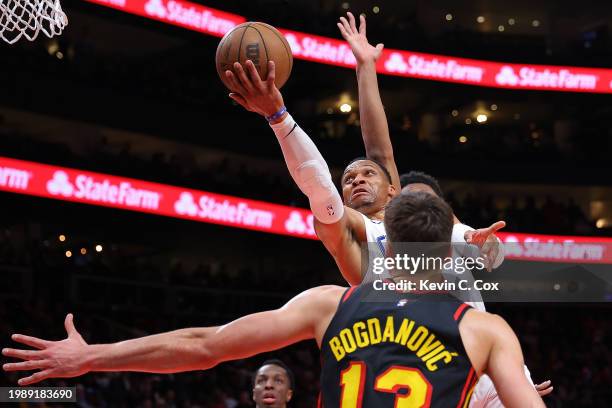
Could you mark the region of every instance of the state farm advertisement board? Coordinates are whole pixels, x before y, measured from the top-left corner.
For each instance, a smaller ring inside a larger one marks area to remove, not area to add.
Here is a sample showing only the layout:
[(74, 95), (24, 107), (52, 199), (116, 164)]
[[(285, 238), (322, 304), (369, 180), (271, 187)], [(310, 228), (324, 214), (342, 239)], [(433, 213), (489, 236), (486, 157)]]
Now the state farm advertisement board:
[[(4, 191), (92, 205), (109, 207), (240, 228), (317, 240), (314, 230), (312, 213), (307, 210), (270, 203), (126, 178), (0, 157), (0, 191)], [(499, 232), (498, 236), (504, 243), (506, 259), (533, 261), (570, 263), (612, 264), (612, 238), (560, 236)]]
[(211, 223), (287, 235), (314, 239), (313, 217), (309, 211), (275, 204), (171, 186), (138, 180), (5, 158), (0, 158), (0, 190), (92, 205), (103, 206)]
[(166, 23), (182, 27), (190, 30), (221, 37), (235, 26), (246, 21), (244, 17), (229, 13), (186, 1), (176, 0), (87, 0), (87, 1)]
[[(377, 71), (382, 74), (497, 88), (597, 93), (612, 93), (612, 69), (600, 69), (580, 67), (535, 65), (531, 64), (512, 64), (421, 53), (403, 50), (385, 49), (377, 64)], [(182, 0), (86, 0), (90, 2), (206, 34), (221, 37), (237, 25), (246, 21), (245, 17)], [(331, 65), (352, 68), (357, 64), (348, 44), (341, 40), (279, 28), (289, 43), (295, 58)]]

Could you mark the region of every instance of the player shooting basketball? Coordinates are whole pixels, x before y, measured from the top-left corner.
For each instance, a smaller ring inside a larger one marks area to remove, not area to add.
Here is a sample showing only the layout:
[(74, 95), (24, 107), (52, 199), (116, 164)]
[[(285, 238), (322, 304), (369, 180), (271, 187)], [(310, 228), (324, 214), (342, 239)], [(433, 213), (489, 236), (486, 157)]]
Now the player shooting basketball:
[[(52, 341), (21, 335), (13, 335), (13, 340), (33, 347), (37, 350), (3, 349), (3, 355), (26, 361), (4, 364), (5, 371), (39, 371), (19, 380), (19, 385), (30, 385), (48, 378), (73, 377), (96, 371), (132, 371), (162, 373), (209, 369), (224, 361), (245, 358), (307, 339), (316, 339), (322, 354), (321, 398), (323, 406), (348, 408), (359, 407), (425, 406), (437, 408), (467, 406), (476, 378), (485, 372), (493, 379), (503, 403), (510, 408), (546, 407), (524, 375), (522, 351), (514, 332), (501, 317), (473, 309), (447, 294), (435, 293), (414, 294), (391, 291), (385, 294), (385, 301), (371, 302), (362, 301), (363, 297), (372, 293), (372, 286), (365, 284), (348, 289), (337, 286), (320, 286), (301, 293), (280, 309), (248, 315), (221, 327), (189, 328), (111, 344), (87, 344), (75, 328), (72, 315), (67, 316), (65, 322), (68, 337), (61, 341)], [(389, 240), (387, 256), (401, 255), (405, 246), (396, 244), (411, 242), (435, 242), (436, 254), (449, 255), (453, 221), (452, 210), (442, 199), (424, 192), (400, 194), (388, 204), (384, 220)], [(393, 279), (441, 279), (440, 270), (419, 270), (413, 275), (393, 270)]]
[[(247, 59), (244, 70), (241, 64), (235, 63), (233, 67), (236, 74), (231, 71), (226, 71), (227, 80), (234, 91), (230, 96), (248, 110), (258, 113), (268, 119), (281, 147), (289, 172), (300, 189), (309, 199), (311, 209), (314, 215), (316, 233), (335, 260), (343, 276), (350, 284), (357, 285), (363, 281), (367, 265), (362, 265), (362, 243), (376, 243), (383, 244), (386, 236), (382, 222), (385, 204), (400, 191), (399, 176), (395, 164), (389, 135), (370, 137), (364, 134), (367, 155), (371, 158), (353, 160), (346, 168), (342, 177), (342, 198), (335, 187), (327, 164), (311, 139), (297, 124), (285, 108), (283, 98), (275, 83), (275, 69), (273, 61), (269, 63), (267, 80), (262, 81), (253, 63)], [(497, 240), (492, 234), (506, 224), (502, 222), (472, 233), (471, 241), (483, 244), (486, 239)], [(460, 230), (453, 242), (465, 242), (465, 229), (458, 222), (455, 228)], [(492, 266), (497, 266), (503, 258), (496, 255), (490, 258)]]

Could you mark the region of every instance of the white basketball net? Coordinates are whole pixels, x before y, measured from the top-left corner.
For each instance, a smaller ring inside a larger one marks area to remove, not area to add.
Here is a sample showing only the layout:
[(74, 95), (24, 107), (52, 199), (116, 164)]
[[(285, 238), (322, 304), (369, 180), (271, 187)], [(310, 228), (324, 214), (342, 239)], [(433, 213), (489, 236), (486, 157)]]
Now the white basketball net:
[(0, 0), (0, 38), (12, 45), (23, 36), (31, 42), (36, 39), (40, 31), (50, 38), (56, 35), (60, 35), (65, 27), (68, 23), (68, 19), (62, 10), (59, 0)]

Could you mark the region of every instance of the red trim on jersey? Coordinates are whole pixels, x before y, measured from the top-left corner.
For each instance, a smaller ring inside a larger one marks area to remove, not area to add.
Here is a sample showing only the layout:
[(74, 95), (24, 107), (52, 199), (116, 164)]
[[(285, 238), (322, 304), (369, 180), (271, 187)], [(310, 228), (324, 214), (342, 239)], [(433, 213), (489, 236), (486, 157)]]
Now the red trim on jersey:
[[(468, 389), (475, 376), (475, 372), (473, 367), (472, 367), (469, 372), (464, 386), (463, 389), (459, 403), (457, 404), (457, 408), (461, 408), (463, 405), (465, 401)], [(468, 306), (465, 304), (461, 306)]]
[(317, 407), (318, 408), (322, 408), (322, 396), (321, 391), (318, 396)]
[(344, 295), (342, 299), (342, 303), (346, 301), (351, 295), (353, 292), (357, 287), (358, 286), (353, 286), (347, 290)]
[(464, 303), (458, 307), (453, 316), (454, 320), (456, 321), (461, 317), (462, 313), (469, 305), (465, 303)]
[(468, 392), (464, 403), (462, 408), (466, 408), (468, 407), (473, 393), (478, 379), (475, 376), (470, 387)]

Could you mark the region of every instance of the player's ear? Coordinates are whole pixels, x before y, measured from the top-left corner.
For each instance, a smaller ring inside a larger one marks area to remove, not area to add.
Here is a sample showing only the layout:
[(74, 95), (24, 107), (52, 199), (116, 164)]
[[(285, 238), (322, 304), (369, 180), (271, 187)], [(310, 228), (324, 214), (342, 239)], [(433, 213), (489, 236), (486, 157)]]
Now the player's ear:
[(287, 393), (287, 401), (288, 403), (291, 399), (293, 395), (293, 390), (291, 389), (289, 389)]
[(392, 197), (393, 197), (398, 193), (397, 189), (394, 184), (389, 183), (388, 192), (389, 196)]

